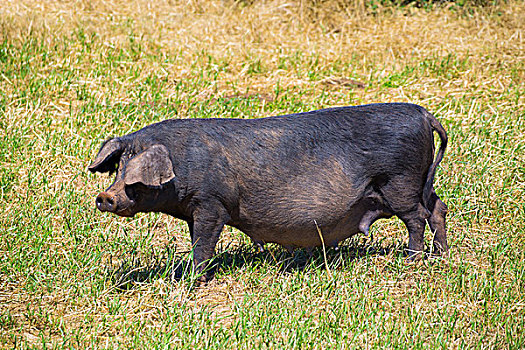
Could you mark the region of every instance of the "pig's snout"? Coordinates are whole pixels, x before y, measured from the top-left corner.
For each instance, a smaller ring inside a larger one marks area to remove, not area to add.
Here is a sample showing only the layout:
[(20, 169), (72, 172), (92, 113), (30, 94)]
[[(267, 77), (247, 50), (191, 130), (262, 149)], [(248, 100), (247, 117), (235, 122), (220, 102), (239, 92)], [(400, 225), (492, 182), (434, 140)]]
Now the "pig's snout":
[(96, 201), (96, 205), (99, 210), (103, 212), (106, 211), (110, 212), (114, 212), (116, 208), (115, 197), (106, 192), (102, 192), (97, 196)]

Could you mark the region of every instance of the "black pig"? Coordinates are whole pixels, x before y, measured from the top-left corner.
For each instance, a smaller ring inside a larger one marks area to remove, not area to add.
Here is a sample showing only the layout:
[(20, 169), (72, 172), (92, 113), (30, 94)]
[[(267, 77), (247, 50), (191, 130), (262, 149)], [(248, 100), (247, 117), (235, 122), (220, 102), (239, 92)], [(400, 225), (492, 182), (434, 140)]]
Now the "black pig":
[[(95, 160), (89, 167), (90, 172), (116, 172), (116, 181), (96, 198), (97, 209), (131, 217), (138, 212), (163, 212), (187, 222), (194, 247), (194, 266), (202, 272), (211, 257), (224, 225), (230, 225), (244, 232), (259, 244), (274, 242), (291, 249), (298, 247), (310, 248), (322, 245), (320, 233), (326, 245), (335, 246), (341, 241), (359, 232), (367, 234), (370, 226), (376, 219), (397, 216), (407, 225), (409, 236), (409, 255), (416, 258), (424, 249), (424, 229), (427, 221), (435, 234), (434, 245), (436, 253), (448, 252), (445, 223), (447, 208), (434, 191), (433, 182), (436, 169), (443, 157), (447, 142), (446, 132), (437, 119), (423, 108), (414, 104), (390, 103), (326, 109), (303, 113), (249, 120), (237, 119), (202, 119), (168, 120), (153, 124), (131, 134), (110, 139), (103, 143)], [(441, 139), (440, 148), (434, 160), (434, 130)]]

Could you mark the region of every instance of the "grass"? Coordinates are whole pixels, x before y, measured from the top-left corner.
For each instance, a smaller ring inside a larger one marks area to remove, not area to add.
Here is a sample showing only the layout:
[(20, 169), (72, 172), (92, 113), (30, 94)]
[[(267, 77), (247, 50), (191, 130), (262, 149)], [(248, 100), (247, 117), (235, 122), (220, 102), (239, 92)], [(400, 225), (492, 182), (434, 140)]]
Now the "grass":
[[(234, 2), (226, 1), (151, 2), (140, 1), (44, 2), (14, 0), (0, 10), (0, 347), (11, 348), (410, 348), (496, 348), (521, 349), (525, 347), (525, 128), (524, 3), (510, 1), (486, 8), (431, 7), (363, 8), (358, 1), (343, 8), (338, 1), (311, 2), (289, 1)], [(143, 214), (127, 220), (95, 211), (94, 196), (112, 182), (108, 177), (90, 175), (86, 170), (101, 141), (167, 118), (260, 117), (334, 106), (401, 100), (421, 104), (437, 115), (449, 133), (450, 143), (436, 180), (436, 188), (451, 210), (448, 217), (450, 258), (406, 265), (403, 254), (408, 234), (398, 219), (377, 222), (372, 228), (374, 239), (359, 236), (344, 243), (340, 251), (318, 249), (311, 258), (301, 250), (292, 255), (276, 245), (259, 254), (242, 233), (226, 227), (218, 248), (216, 279), (204, 286), (196, 285), (188, 267), (192, 247), (184, 223), (160, 214)]]

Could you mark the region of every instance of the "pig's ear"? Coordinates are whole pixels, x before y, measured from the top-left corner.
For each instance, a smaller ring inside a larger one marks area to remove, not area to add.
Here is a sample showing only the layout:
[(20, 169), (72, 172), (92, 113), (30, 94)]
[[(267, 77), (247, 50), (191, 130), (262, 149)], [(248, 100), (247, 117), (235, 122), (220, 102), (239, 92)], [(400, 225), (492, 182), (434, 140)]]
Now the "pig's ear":
[(175, 175), (173, 171), (173, 166), (169, 156), (169, 151), (164, 145), (155, 145), (150, 147), (136, 156), (129, 160), (126, 166), (124, 181), (126, 185), (131, 185), (137, 183), (141, 183), (147, 186), (159, 187), (175, 178)]
[(114, 138), (104, 142), (101, 147), (94, 162), (87, 169), (92, 172), (111, 172), (115, 171), (117, 164), (124, 150), (125, 146), (123, 142), (116, 138)]

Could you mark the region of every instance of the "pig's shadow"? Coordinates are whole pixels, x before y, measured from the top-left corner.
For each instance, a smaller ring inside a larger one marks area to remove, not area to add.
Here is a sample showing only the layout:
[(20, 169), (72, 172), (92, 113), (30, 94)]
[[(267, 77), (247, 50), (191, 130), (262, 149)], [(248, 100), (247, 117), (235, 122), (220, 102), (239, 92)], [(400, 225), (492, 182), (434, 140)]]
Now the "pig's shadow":
[[(333, 248), (326, 248), (326, 259), (322, 248), (317, 248), (310, 253), (300, 249), (290, 253), (278, 245), (267, 245), (267, 249), (261, 252), (254, 246), (247, 244), (234, 248), (228, 247), (217, 247), (217, 254), (211, 263), (211, 271), (218, 275), (225, 274), (234, 274), (246, 268), (253, 269), (272, 267), (278, 267), (279, 273), (287, 273), (309, 269), (336, 269), (346, 263), (358, 259), (375, 256), (382, 256), (405, 257), (405, 245), (400, 242), (392, 242), (385, 244), (381, 239), (376, 241), (352, 239), (340, 246), (337, 250)], [(110, 264), (106, 272), (111, 276), (112, 284), (119, 290), (127, 290), (143, 283), (150, 283), (159, 279), (177, 282), (182, 280), (192, 283), (198, 278), (193, 273), (190, 252), (177, 252), (173, 248), (167, 247), (164, 252), (140, 258), (137, 253), (129, 253), (123, 257), (117, 265)]]

